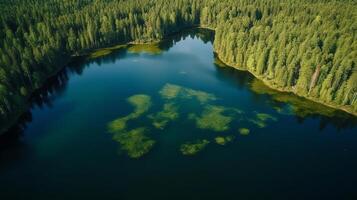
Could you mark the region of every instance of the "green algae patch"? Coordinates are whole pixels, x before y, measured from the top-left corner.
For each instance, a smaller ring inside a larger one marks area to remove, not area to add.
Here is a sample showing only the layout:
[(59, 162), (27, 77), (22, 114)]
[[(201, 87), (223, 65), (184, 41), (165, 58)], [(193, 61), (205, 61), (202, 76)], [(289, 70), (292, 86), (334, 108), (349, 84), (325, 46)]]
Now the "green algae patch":
[(262, 121), (254, 119), (248, 119), (248, 121), (254, 124), (260, 128), (263, 128), (267, 126), (266, 122), (264, 121)]
[(185, 88), (184, 89), (184, 93), (183, 97), (186, 98), (195, 98), (201, 103), (205, 103), (209, 101), (213, 101), (216, 100), (216, 99), (215, 95), (202, 91), (196, 90)]
[(130, 119), (127, 117), (122, 117), (124, 118), (119, 118), (109, 123), (108, 124), (108, 130), (110, 133), (114, 133), (125, 130), (126, 128), (127, 121)]
[(114, 134), (113, 139), (119, 143), (121, 147), (121, 150), (125, 151), (129, 157), (134, 158), (139, 158), (148, 153), (153, 147), (155, 143), (155, 141), (151, 139), (144, 134), (147, 130), (146, 128), (137, 128), (126, 132), (122, 132)]
[(203, 91), (197, 90), (195, 90), (177, 85), (171, 84), (167, 83), (169, 84), (165, 84), (163, 88), (159, 91), (159, 93), (163, 99), (170, 100), (177, 98), (188, 99), (196, 99), (201, 103), (205, 103), (209, 101), (213, 101), (217, 99), (215, 95)]
[(96, 50), (89, 54), (89, 58), (92, 59), (98, 58), (103, 56), (108, 55), (114, 51), (120, 49), (127, 47), (127, 45), (119, 45), (115, 46), (106, 48), (104, 48)]
[(250, 130), (247, 128), (241, 128), (238, 130), (240, 134), (246, 136), (244, 135), (249, 135), (250, 134)]
[(162, 49), (159, 47), (158, 43), (154, 43), (152, 44), (135, 44), (131, 46), (128, 48), (128, 52), (133, 53), (143, 53), (156, 54), (160, 54), (162, 53)]
[(189, 142), (181, 145), (180, 150), (183, 155), (185, 155), (190, 156), (195, 155), (199, 152), (203, 150), (210, 142), (208, 140), (204, 139), (203, 140), (199, 140), (195, 142)]
[(149, 115), (148, 117), (153, 120), (153, 126), (156, 128), (161, 129), (165, 128), (168, 123), (169, 122), (174, 120), (178, 118), (179, 116), (178, 110), (178, 106), (172, 103), (167, 103), (163, 105), (163, 110), (155, 114)]
[(139, 117), (143, 114), (148, 111), (152, 104), (150, 96), (142, 94), (137, 94), (139, 95), (134, 95), (128, 98), (127, 101), (134, 107), (134, 111), (128, 115), (127, 116), (116, 119), (108, 123), (108, 130), (111, 134), (112, 133), (120, 132), (126, 129), (126, 125), (129, 120), (135, 119)]
[(258, 120), (263, 121), (271, 120), (273, 121), (277, 121), (277, 118), (276, 118), (271, 115), (264, 113), (256, 113), (256, 116)]
[(215, 138), (215, 139), (216, 144), (222, 145), (223, 146), (227, 144), (228, 143), (232, 142), (235, 138), (234, 136), (219, 136)]
[(135, 108), (133, 113), (131, 115), (131, 119), (136, 118), (148, 111), (152, 104), (151, 99), (151, 97), (147, 95), (141, 94), (137, 94), (139, 95), (134, 95), (128, 98), (127, 101)]
[(283, 107), (275, 106), (272, 108), (278, 113), (282, 115), (293, 115), (294, 113), (291, 105), (288, 105)]
[(265, 113), (259, 113), (255, 112), (256, 114), (254, 119), (248, 119), (248, 121), (254, 124), (260, 128), (263, 128), (267, 126), (267, 122), (270, 121), (277, 121), (277, 118)]
[(203, 129), (208, 129), (219, 132), (228, 130), (230, 128), (229, 125), (233, 118), (229, 116), (224, 115), (223, 112), (226, 111), (226, 108), (222, 106), (213, 106), (211, 105), (206, 107), (201, 115), (202, 116), (197, 116), (194, 114), (190, 114), (188, 118), (196, 120), (196, 124), (198, 128)]
[(165, 85), (159, 92), (159, 93), (163, 99), (168, 99), (168, 100), (172, 99), (177, 98), (182, 89), (182, 87), (177, 85), (171, 84), (165, 84)]

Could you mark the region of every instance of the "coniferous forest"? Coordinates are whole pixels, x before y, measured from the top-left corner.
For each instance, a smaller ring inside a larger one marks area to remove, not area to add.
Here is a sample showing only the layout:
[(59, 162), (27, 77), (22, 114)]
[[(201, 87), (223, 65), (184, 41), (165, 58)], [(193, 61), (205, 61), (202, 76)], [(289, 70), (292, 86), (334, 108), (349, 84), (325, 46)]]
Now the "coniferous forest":
[(27, 101), (31, 94), (42, 85), (47, 78), (54, 74), (66, 64), (72, 56), (81, 55), (91, 50), (129, 42), (140, 43), (159, 41), (168, 35), (188, 27), (201, 26), (215, 30), (214, 49), (221, 60), (230, 65), (250, 72), (273, 88), (294, 93), (301, 96), (340, 108), (352, 113), (357, 114), (357, 1), (352, 0), (182, 0), (69, 0), (5, 0), (0, 3), (0, 124), (3, 124), (26, 108)]

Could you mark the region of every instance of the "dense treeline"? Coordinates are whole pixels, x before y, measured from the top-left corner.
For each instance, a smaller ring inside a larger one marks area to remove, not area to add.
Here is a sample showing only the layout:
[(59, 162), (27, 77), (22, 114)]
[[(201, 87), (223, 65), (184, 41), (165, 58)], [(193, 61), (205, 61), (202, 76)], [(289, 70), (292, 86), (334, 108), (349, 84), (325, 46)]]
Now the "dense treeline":
[(201, 17), (201, 23), (215, 27), (216, 33), (214, 46), (221, 59), (230, 64), (248, 70), (274, 88), (285, 90), (326, 103), (343, 106), (353, 112), (357, 112), (357, 7), (355, 2), (341, 1), (322, 1), (314, 3), (307, 1), (274, 1), (273, 5), (265, 1), (260, 1), (251, 5), (246, 3), (248, 1), (230, 1), (220, 4), (224, 9), (217, 7), (213, 2), (204, 8)]
[(46, 80), (48, 76), (58, 71), (72, 55), (80, 54), (89, 50), (119, 43), (156, 41), (171, 33), (190, 26), (199, 25), (216, 29), (214, 46), (221, 59), (230, 64), (250, 71), (274, 87), (295, 92), (300, 95), (328, 103), (342, 106), (352, 112), (357, 112), (357, 42), (356, 38), (357, 22), (357, 8), (356, 1), (350, 0), (341, 1), (309, 0), (296, 1), (292, 0), (160, 0), (82, 0), (6, 0), (0, 2), (0, 122), (2, 124), (25, 106), (27, 97)]

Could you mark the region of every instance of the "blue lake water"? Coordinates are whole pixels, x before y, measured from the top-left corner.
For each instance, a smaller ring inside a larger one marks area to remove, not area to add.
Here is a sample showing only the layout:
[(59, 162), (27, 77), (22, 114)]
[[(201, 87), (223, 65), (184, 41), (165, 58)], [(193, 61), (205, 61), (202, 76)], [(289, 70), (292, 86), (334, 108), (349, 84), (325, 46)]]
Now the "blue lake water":
[(57, 76), (51, 79), (46, 87), (33, 97), (33, 107), (22, 118), (21, 122), (8, 133), (0, 137), (0, 199), (221, 199), (357, 199), (357, 165), (357, 121), (356, 117), (311, 102), (290, 94), (282, 93), (269, 89), (247, 72), (236, 70), (221, 63), (214, 54), (212, 43), (213, 33), (206, 30), (190, 30), (171, 37), (157, 45), (142, 45), (119, 49), (108, 55), (97, 58), (76, 59)]

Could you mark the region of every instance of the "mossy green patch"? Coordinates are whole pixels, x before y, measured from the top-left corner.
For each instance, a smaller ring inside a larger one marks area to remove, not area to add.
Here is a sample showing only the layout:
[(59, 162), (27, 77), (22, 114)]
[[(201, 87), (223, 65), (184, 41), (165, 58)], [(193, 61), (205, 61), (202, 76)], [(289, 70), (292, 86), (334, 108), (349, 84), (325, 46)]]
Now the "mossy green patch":
[(205, 107), (203, 112), (201, 116), (197, 116), (194, 114), (190, 114), (188, 118), (196, 120), (196, 124), (198, 128), (205, 129), (211, 129), (211, 130), (219, 132), (228, 130), (230, 128), (229, 125), (233, 118), (229, 116), (224, 115), (223, 112), (226, 111), (226, 108), (222, 106), (214, 106), (210, 105)]
[(248, 121), (254, 124), (260, 128), (263, 128), (267, 126), (267, 125), (264, 121), (253, 119), (248, 119)]
[(144, 134), (147, 130), (148, 129), (142, 128), (138, 128), (125, 132), (118, 132), (113, 136), (113, 140), (117, 141), (121, 146), (122, 150), (127, 152), (128, 156), (132, 158), (140, 158), (151, 150), (155, 143), (155, 141), (151, 139)]
[(108, 130), (111, 134), (112, 133), (120, 132), (126, 129), (126, 125), (128, 120), (134, 119), (139, 117), (143, 114), (148, 111), (152, 104), (150, 96), (142, 94), (137, 94), (139, 95), (134, 95), (128, 98), (127, 101), (134, 107), (134, 111), (128, 115), (127, 116), (116, 119), (108, 124)]
[(134, 106), (134, 112), (130, 115), (132, 115), (132, 118), (136, 118), (143, 114), (144, 113), (148, 111), (152, 104), (151, 99), (151, 97), (147, 95), (141, 94), (137, 94), (139, 95), (134, 95), (128, 98), (127, 100), (130, 104)]
[(291, 105), (286, 105), (288, 106), (281, 106), (283, 107), (277, 106), (273, 106), (273, 109), (278, 113), (284, 115), (292, 115), (293, 113), (292, 108), (291, 110)]
[(277, 118), (272, 116), (273, 115), (271, 115), (264, 113), (256, 113), (256, 116), (258, 120), (263, 121), (271, 120), (273, 121), (277, 121)]
[(150, 44), (135, 44), (129, 47), (128, 50), (129, 52), (134, 53), (145, 53), (154, 54), (158, 54), (162, 53), (162, 48), (161, 50), (158, 44), (159, 43), (154, 43)]
[(196, 99), (201, 103), (205, 103), (209, 101), (213, 101), (217, 99), (216, 98), (215, 95), (203, 91), (197, 90), (195, 90), (188, 88), (183, 87), (178, 85), (170, 84), (166, 84), (159, 92), (162, 98), (169, 100), (177, 98), (187, 99), (191, 99), (195, 98)]
[(159, 95), (160, 94), (162, 98), (170, 100), (171, 99), (177, 98), (179, 94), (181, 91), (182, 87), (177, 85), (171, 84), (165, 84), (163, 88), (159, 91)]
[(184, 88), (184, 93), (183, 97), (186, 98), (196, 98), (199, 102), (204, 103), (209, 102), (207, 101), (212, 101), (216, 100), (216, 97), (214, 95), (203, 91), (190, 89), (186, 88)]
[(267, 123), (270, 119), (270, 121), (277, 121), (277, 118), (265, 113), (259, 113), (255, 112), (255, 118), (253, 119), (249, 119), (247, 120), (254, 124), (258, 126), (259, 128), (263, 128), (267, 126)]
[(239, 131), (240, 134), (243, 135), (249, 135), (250, 134), (250, 130), (247, 128), (240, 128)]
[(167, 124), (170, 121), (177, 119), (179, 116), (178, 110), (178, 106), (172, 103), (167, 103), (163, 105), (163, 110), (155, 114), (149, 115), (149, 118), (153, 120), (153, 126), (159, 129), (163, 129)]
[(184, 156), (185, 155), (191, 156), (196, 154), (204, 149), (210, 142), (208, 140), (204, 139), (203, 140), (199, 140), (195, 142), (190, 142), (181, 145), (180, 150)]
[(126, 129), (126, 125), (128, 120), (129, 120), (129, 117), (127, 116), (125, 117), (119, 118), (109, 123), (108, 124), (108, 130), (110, 133), (114, 133), (122, 131)]
[(226, 145), (228, 143), (233, 141), (235, 137), (233, 136), (219, 136), (215, 138), (215, 142), (220, 145)]
[(116, 46), (105, 48), (100, 49), (96, 50), (89, 54), (89, 58), (92, 59), (100, 57), (107, 55), (111, 53), (115, 50), (120, 49), (127, 47), (127, 45), (118, 45)]

